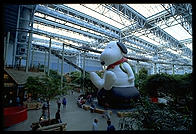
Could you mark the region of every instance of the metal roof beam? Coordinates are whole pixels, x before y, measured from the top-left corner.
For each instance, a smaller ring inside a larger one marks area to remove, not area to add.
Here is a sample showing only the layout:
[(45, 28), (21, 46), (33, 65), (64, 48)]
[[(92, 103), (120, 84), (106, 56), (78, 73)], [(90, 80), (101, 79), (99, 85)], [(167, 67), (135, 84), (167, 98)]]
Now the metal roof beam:
[(39, 22), (43, 23), (47, 25), (51, 25), (56, 27), (68, 30), (82, 34), (92, 38), (99, 39), (99, 40), (103, 39), (103, 37), (90, 33), (76, 28), (65, 25), (55, 22), (48, 20), (38, 17), (35, 16), (34, 20), (38, 22)]
[(119, 35), (111, 31), (106, 30), (102, 28), (100, 28), (91, 24), (82, 21), (66, 15), (55, 11), (50, 9), (46, 7), (40, 6), (37, 7), (37, 12), (40, 12), (49, 16), (51, 16), (55, 18), (60, 19), (64, 21), (72, 23), (76, 25), (90, 29), (103, 34), (107, 35), (107, 36), (119, 39)]
[(48, 5), (48, 7), (55, 8), (57, 8), (62, 11), (65, 12), (65, 11), (71, 13), (70, 15), (72, 14), (78, 16), (80, 16), (80, 20), (81, 19), (92, 22), (93, 23), (97, 24), (101, 26), (101, 25), (105, 27), (107, 27), (112, 30), (118, 32), (120, 32), (120, 29), (113, 26), (105, 22), (101, 21), (100, 20), (93, 17), (85, 14), (81, 12), (69, 7), (65, 5), (61, 5), (51, 4), (53, 5)]
[(76, 43), (80, 43), (86, 45), (90, 45), (90, 42), (85, 41), (74, 38), (72, 38), (67, 36), (61, 35), (54, 33), (49, 32), (39, 29), (35, 29), (34, 27), (33, 32), (34, 34), (43, 35), (47, 37), (53, 37), (55, 39), (62, 39), (71, 41)]

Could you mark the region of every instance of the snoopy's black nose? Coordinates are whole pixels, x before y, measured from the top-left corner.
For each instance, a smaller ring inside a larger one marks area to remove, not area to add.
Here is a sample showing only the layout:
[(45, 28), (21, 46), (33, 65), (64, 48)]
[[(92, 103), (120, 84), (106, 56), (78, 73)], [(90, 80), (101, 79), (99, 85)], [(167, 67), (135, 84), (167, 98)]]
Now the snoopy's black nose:
[(101, 65), (104, 65), (106, 63), (103, 61), (101, 61)]

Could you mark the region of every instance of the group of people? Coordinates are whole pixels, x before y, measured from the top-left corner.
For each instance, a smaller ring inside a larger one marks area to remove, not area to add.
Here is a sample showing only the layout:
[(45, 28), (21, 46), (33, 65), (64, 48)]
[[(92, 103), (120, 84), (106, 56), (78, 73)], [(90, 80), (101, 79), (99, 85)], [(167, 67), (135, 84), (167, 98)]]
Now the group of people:
[[(62, 100), (62, 102), (60, 98), (58, 98), (56, 102), (57, 102), (57, 108), (58, 108), (56, 113), (55, 115), (55, 119), (59, 122), (57, 123), (62, 123), (61, 116), (60, 117), (61, 103), (63, 106), (63, 108), (67, 108), (66, 107), (67, 102), (65, 96)], [(109, 108), (105, 107), (105, 112), (103, 116), (104, 117), (106, 118), (107, 122), (107, 131), (115, 131), (115, 129), (114, 125), (112, 125), (110, 118), (110, 114), (108, 109)], [(44, 103), (42, 109), (42, 114), (40, 118), (40, 121), (47, 118), (46, 112), (47, 108), (48, 107), (46, 103)], [(98, 119), (94, 119), (93, 124), (92, 130), (95, 131), (99, 130), (98, 129)], [(78, 97), (78, 103), (82, 106), (80, 107), (84, 106), (82, 105), (86, 103), (86, 99), (83, 98), (85, 97), (80, 97), (82, 96)], [(91, 112), (93, 113), (96, 108), (94, 104), (93, 104), (90, 99), (91, 104), (90, 109)], [(88, 99), (92, 97), (90, 96), (89, 96)]]
[[(66, 108), (66, 106), (67, 102), (65, 96), (62, 100), (62, 102), (59, 97), (57, 100), (57, 109), (58, 107), (56, 114), (55, 115), (55, 119), (59, 122), (57, 123), (62, 123), (60, 115), (61, 103), (62, 103), (64, 108)], [(45, 102), (42, 107), (42, 114), (39, 120), (41, 121), (42, 120), (47, 119), (47, 114), (46, 109), (47, 111), (48, 106)]]
[(79, 107), (83, 108), (83, 106), (86, 102), (86, 100), (83, 96), (79, 96), (77, 102), (77, 103)]
[[(113, 124), (112, 126), (111, 120), (107, 120), (107, 126), (108, 124), (107, 129), (107, 131), (115, 131), (115, 128)], [(92, 129), (93, 131), (97, 131), (98, 129), (98, 119), (94, 119)]]

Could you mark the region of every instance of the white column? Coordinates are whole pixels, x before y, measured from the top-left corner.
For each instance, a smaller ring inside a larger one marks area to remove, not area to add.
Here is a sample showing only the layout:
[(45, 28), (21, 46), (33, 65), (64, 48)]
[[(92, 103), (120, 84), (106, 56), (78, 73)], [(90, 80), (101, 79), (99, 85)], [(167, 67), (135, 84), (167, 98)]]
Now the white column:
[(46, 72), (46, 63), (47, 51), (45, 49), (45, 53), (44, 62), (44, 75)]
[(157, 72), (157, 66), (155, 62), (154, 64), (154, 74), (158, 73)]
[(59, 75), (59, 58), (57, 57), (58, 58), (57, 63), (57, 72)]
[(78, 66), (81, 67), (81, 53), (79, 51), (78, 56)]
[(174, 66), (176, 65), (172, 65), (172, 74), (175, 74), (175, 69)]
[(31, 63), (31, 69), (33, 66), (33, 59), (34, 53), (34, 49), (32, 50)]
[(135, 73), (138, 74), (139, 72), (139, 61), (137, 61), (135, 68)]
[[(15, 59), (17, 46), (18, 36), (18, 30), (16, 30), (15, 39), (13, 47), (13, 54), (12, 65), (15, 66)], [(20, 7), (19, 5), (18, 13), (17, 24), (16, 28), (18, 29), (19, 28), (20, 14)]]
[(61, 86), (60, 87), (62, 91), (63, 88), (63, 78), (64, 66), (63, 67), (64, 63), (64, 44), (63, 44), (62, 57), (61, 70)]
[(85, 81), (84, 83), (85, 75), (85, 53), (84, 51), (83, 60), (83, 94), (84, 92), (84, 87)]
[(29, 36), (28, 43), (28, 47), (26, 61), (26, 72), (28, 72), (29, 62), (30, 52), (30, 48), (32, 41), (32, 31), (30, 31)]
[(48, 60), (48, 71), (47, 75), (49, 76), (50, 68), (50, 61), (51, 49), (51, 39), (50, 37), (49, 43), (49, 47)]
[[(5, 49), (4, 53), (5, 52), (4, 58), (5, 57), (4, 61), (4, 65), (8, 65), (7, 64), (6, 60), (7, 62), (7, 54), (8, 50), (7, 52), (9, 43), (10, 37), (10, 32), (8, 32), (7, 37), (7, 41), (5, 37), (4, 39), (4, 43), (6, 44)], [(5, 41), (6, 41), (6, 42), (5, 43)]]

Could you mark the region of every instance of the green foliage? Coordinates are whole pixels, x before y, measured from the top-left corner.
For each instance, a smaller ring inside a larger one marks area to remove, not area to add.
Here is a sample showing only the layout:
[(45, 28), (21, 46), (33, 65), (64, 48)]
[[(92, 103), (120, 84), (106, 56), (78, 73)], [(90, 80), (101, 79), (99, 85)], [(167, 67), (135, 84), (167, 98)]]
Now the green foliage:
[(35, 97), (39, 97), (45, 99), (52, 99), (56, 96), (60, 94), (61, 94), (60, 85), (60, 81), (61, 80), (57, 79), (51, 77), (45, 76), (40, 78), (38, 77), (30, 77), (28, 78), (26, 83), (25, 86), (28, 90), (29, 93), (33, 93), (31, 94)]
[(80, 85), (82, 81), (82, 73), (78, 71), (74, 71), (76, 72), (72, 72), (70, 73), (71, 81), (74, 85), (75, 84)]
[(148, 76), (143, 82), (142, 86), (141, 86), (140, 90), (147, 95), (151, 96), (155, 96), (153, 97), (157, 96), (157, 92), (160, 91), (164, 92), (165, 93), (169, 92), (168, 91), (168, 89), (171, 89), (175, 87), (172, 87), (172, 83), (174, 83), (174, 80), (170, 75), (166, 74), (153, 74), (155, 75)]
[(61, 77), (57, 72), (58, 71), (50, 70), (49, 75), (51, 78), (55, 79), (59, 79), (60, 81)]
[(140, 90), (147, 95), (151, 96), (153, 95), (157, 95), (157, 92), (161, 92), (167, 95), (170, 95), (174, 97), (179, 96), (183, 97), (184, 96), (188, 95), (192, 95), (192, 76), (191, 74), (179, 75), (171, 75), (163, 73), (161, 74), (156, 74), (148, 76), (143, 82), (142, 86), (141, 86)]
[[(25, 85), (25, 86), (27, 89), (28, 93), (32, 93), (32, 97), (35, 99), (37, 99), (37, 97), (41, 98), (42, 99), (47, 100), (48, 105), (49, 105), (49, 101), (52, 99), (55, 99), (55, 97), (62, 94), (63, 93), (61, 89), (60, 88), (60, 80), (52, 77), (47, 77), (49, 76), (45, 75), (44, 76), (40, 78), (38, 77), (28, 77), (27, 81)], [(50, 120), (50, 114), (48, 114), (48, 120)], [(50, 112), (49, 108), (50, 110), (49, 106), (48, 107), (48, 113), (50, 113), (49, 110)]]
[(137, 73), (139, 74), (135, 74), (135, 86), (140, 89), (143, 85), (143, 83), (146, 79), (148, 75), (148, 71), (144, 68), (141, 68), (139, 72)]
[(148, 97), (141, 96), (141, 99), (137, 102), (133, 103), (133, 104), (135, 108), (131, 113), (129, 116), (124, 118), (124, 122), (119, 122), (125, 127), (120, 129), (124, 130), (191, 130), (193, 129), (192, 120), (192, 114), (191, 110), (189, 113), (180, 113), (173, 109), (173, 106), (169, 105), (165, 105), (151, 102)]
[[(85, 79), (85, 83), (84, 86), (86, 90), (86, 92), (96, 92), (97, 90), (97, 89), (94, 85), (90, 79), (90, 74), (88, 73), (86, 73), (85, 77), (86, 75)], [(101, 73), (100, 74), (101, 76)]]

